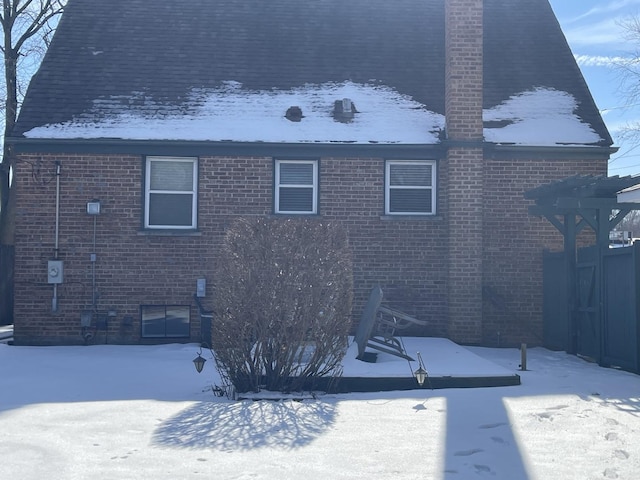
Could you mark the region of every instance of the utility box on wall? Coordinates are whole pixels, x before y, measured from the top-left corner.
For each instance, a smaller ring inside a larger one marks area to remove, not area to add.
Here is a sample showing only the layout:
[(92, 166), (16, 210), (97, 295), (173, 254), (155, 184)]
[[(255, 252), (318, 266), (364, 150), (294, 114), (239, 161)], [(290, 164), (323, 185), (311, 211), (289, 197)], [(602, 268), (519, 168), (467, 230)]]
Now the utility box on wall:
[(87, 328), (91, 326), (92, 320), (92, 312), (88, 310), (85, 310), (81, 312), (81, 317), (80, 319), (81, 323), (81, 327)]
[(48, 284), (59, 284), (63, 283), (63, 262), (60, 260), (49, 260), (48, 263), (47, 276), (48, 274)]
[(206, 295), (206, 279), (202, 278), (198, 278), (196, 284), (196, 293), (197, 297), (205, 297)]

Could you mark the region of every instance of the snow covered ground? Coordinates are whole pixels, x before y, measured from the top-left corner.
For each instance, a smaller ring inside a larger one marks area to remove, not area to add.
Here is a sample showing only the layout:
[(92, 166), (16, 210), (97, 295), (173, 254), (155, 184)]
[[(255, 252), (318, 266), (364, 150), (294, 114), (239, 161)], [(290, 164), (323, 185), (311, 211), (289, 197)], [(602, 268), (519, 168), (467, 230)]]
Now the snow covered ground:
[[(19, 347), (0, 344), (0, 479), (34, 480), (119, 479), (323, 479), (496, 479), (579, 480), (615, 478), (633, 480), (640, 478), (640, 376), (603, 368), (566, 354), (538, 348), (528, 350), (528, 371), (519, 372), (520, 350), (470, 348), (471, 357), (522, 376), (522, 386), (329, 395), (306, 401), (231, 401), (211, 395), (210, 386), (217, 381), (211, 360), (199, 376), (191, 363), (197, 352), (196, 345), (55, 347)], [(358, 370), (357, 360), (348, 359), (344, 369)], [(425, 358), (428, 371), (438, 370), (432, 359)]]

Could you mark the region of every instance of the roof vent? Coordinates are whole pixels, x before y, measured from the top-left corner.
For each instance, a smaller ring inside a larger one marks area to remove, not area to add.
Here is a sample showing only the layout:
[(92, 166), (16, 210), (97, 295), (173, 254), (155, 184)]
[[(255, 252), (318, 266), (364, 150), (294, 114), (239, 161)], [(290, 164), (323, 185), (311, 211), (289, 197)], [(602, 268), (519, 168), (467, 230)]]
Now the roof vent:
[(351, 122), (353, 120), (355, 113), (358, 113), (354, 103), (348, 98), (343, 99), (334, 101), (334, 107), (333, 114), (334, 120), (345, 123)]
[(296, 122), (300, 122), (303, 117), (302, 111), (300, 107), (298, 106), (292, 106), (287, 109), (285, 116), (289, 121)]

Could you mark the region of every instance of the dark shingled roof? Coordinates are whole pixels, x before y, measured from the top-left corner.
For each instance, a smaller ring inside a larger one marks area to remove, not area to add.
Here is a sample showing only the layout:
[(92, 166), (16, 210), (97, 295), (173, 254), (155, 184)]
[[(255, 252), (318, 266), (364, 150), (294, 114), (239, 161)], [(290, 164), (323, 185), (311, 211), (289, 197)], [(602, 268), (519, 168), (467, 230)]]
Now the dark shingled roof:
[[(70, 0), (53, 42), (39, 71), (32, 81), (14, 132), (16, 137), (37, 126), (67, 121), (89, 111), (95, 99), (141, 92), (161, 103), (179, 105), (193, 88), (214, 88), (229, 80), (240, 82), (245, 89), (280, 89), (331, 82), (380, 83), (410, 96), (434, 112), (444, 114), (444, 0), (191, 0), (180, 2), (173, 0)], [(485, 0), (484, 107), (490, 108), (519, 93), (539, 87), (554, 88), (572, 94), (578, 102), (577, 114), (610, 146), (612, 142), (547, 0)]]

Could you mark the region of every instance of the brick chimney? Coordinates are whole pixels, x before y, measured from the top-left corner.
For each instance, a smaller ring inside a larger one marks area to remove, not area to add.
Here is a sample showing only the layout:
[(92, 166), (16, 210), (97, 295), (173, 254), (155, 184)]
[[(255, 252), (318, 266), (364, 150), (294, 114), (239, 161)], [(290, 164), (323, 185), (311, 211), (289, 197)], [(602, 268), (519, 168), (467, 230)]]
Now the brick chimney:
[(483, 139), (482, 116), (483, 88), (483, 0), (445, 0), (445, 52), (446, 58), (445, 77), (445, 108), (447, 137), (451, 140), (479, 140)]
[(483, 175), (484, 171), (482, 110), (483, 104), (483, 0), (445, 0), (445, 46), (446, 56), (445, 101), (447, 157), (444, 168), (447, 178), (447, 216), (449, 232), (448, 242), (449, 264), (449, 336), (455, 341), (463, 343), (478, 343), (482, 342), (483, 226)]

